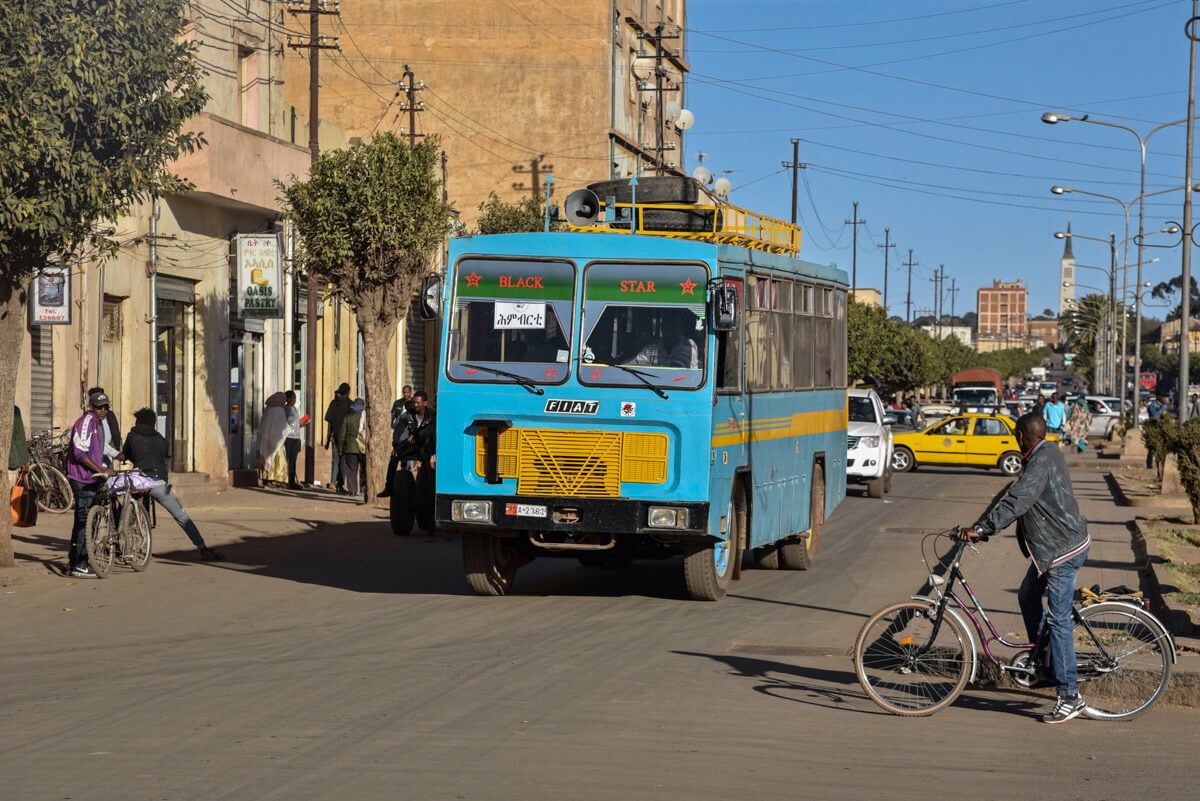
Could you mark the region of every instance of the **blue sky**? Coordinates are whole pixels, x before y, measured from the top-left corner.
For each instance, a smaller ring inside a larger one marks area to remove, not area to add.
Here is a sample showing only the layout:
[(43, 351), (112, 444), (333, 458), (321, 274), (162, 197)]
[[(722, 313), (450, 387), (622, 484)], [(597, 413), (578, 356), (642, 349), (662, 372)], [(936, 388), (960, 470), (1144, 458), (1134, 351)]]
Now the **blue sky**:
[[(685, 167), (690, 172), (700, 151), (713, 171), (731, 170), (733, 203), (787, 219), (790, 213), (791, 183), (780, 162), (791, 159), (790, 138), (798, 136), (810, 194), (801, 181), (799, 209), (806, 237), (802, 257), (851, 269), (850, 206), (856, 199), (868, 224), (859, 229), (858, 285), (882, 288), (884, 227), (891, 229), (890, 309), (902, 316), (907, 270), (899, 264), (911, 247), (920, 266), (913, 271), (913, 308), (930, 308), (933, 301), (932, 271), (940, 264), (957, 283), (956, 313), (975, 310), (977, 289), (997, 278), (1022, 280), (1029, 289), (1032, 313), (1057, 306), (1058, 264), (1063, 244), (1052, 236), (1070, 221), (1075, 232), (1101, 237), (1124, 234), (1124, 216), (1115, 203), (1078, 196), (1055, 197), (1048, 190), (1055, 183), (1130, 199), (1138, 194), (1138, 150), (1132, 134), (1086, 123), (1046, 125), (1039, 118), (1046, 109), (1090, 114), (1142, 130), (1186, 116), (1188, 42), (1182, 29), (1192, 6), (1187, 0), (991, 0), (883, 2), (879, 0), (689, 1), (687, 49), (692, 69), (685, 103), (698, 118), (687, 138)], [(1149, 150), (1147, 192), (1183, 185), (1184, 127), (1156, 134)], [(1147, 204), (1146, 230), (1181, 218), (1182, 192), (1152, 198)], [(1179, 250), (1157, 250), (1161, 261), (1146, 268), (1146, 280), (1158, 282), (1179, 271)], [(1107, 265), (1108, 248), (1076, 239), (1075, 254), (1080, 263)], [(1102, 273), (1084, 270), (1078, 280), (1104, 286)], [(1166, 309), (1146, 307), (1147, 315), (1161, 317)]]

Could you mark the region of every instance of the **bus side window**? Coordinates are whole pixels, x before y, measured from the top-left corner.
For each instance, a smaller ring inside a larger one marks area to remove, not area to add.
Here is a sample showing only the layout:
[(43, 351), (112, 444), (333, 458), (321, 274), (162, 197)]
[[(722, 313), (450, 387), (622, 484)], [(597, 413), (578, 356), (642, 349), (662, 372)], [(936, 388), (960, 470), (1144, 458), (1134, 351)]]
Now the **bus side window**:
[(834, 337), (833, 302), (833, 289), (820, 287), (816, 289), (817, 300), (817, 315), (815, 321), (816, 332), (814, 345), (816, 366), (814, 385), (819, 388), (829, 388), (834, 386), (834, 350), (836, 346)]
[(846, 291), (838, 290), (835, 294), (834, 345), (834, 363), (833, 382), (835, 387), (842, 388), (847, 387), (847, 324)]
[(771, 333), (773, 348), (772, 367), (773, 373), (772, 388), (776, 390), (788, 390), (793, 387), (792, 370), (794, 342), (792, 311), (793, 290), (791, 281), (772, 280), (772, 314)]
[(769, 328), (769, 279), (749, 275), (747, 284), (748, 296), (746, 322), (746, 371), (747, 389), (752, 392), (769, 391), (771, 387), (770, 378), (771, 370)]
[(716, 374), (718, 378), (717, 392), (740, 393), (742, 384), (742, 364), (745, 309), (742, 279), (725, 278), (726, 284), (734, 286), (738, 293), (739, 315), (739, 327), (733, 331), (718, 332), (717, 339)]
[(799, 389), (811, 389), (813, 385), (814, 287), (806, 284), (796, 284), (796, 293), (794, 307), (795, 318), (793, 367), (794, 371), (794, 388)]

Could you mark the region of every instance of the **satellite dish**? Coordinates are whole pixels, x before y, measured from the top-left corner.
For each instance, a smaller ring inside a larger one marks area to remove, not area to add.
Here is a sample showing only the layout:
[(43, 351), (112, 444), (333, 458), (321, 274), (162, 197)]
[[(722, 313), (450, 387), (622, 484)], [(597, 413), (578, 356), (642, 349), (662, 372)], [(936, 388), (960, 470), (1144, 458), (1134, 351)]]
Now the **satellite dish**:
[(582, 227), (590, 226), (597, 221), (600, 211), (600, 201), (597, 195), (589, 189), (584, 188), (575, 191), (568, 195), (564, 202), (564, 210), (567, 223), (571, 225)]
[(681, 131), (685, 131), (694, 125), (695, 121), (695, 116), (689, 109), (681, 109), (674, 121), (675, 127)]
[(649, 56), (643, 56), (632, 59), (631, 68), (636, 78), (643, 81), (649, 80), (654, 74), (656, 63), (656, 58)]
[(722, 176), (716, 180), (713, 186), (713, 190), (716, 195), (720, 197), (726, 197), (732, 189), (732, 184), (727, 177)]
[(679, 102), (672, 100), (666, 103), (664, 111), (665, 121), (668, 122), (674, 122), (678, 119), (682, 109), (682, 107)]
[(705, 165), (701, 164), (692, 171), (692, 176), (696, 181), (705, 186), (711, 186), (714, 179), (712, 172)]

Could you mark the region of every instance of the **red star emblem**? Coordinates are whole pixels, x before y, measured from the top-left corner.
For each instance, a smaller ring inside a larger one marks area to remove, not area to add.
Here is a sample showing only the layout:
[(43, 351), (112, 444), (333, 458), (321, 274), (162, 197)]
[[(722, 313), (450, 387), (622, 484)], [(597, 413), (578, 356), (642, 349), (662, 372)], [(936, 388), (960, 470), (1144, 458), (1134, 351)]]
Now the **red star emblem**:
[(549, 368), (544, 371), (545, 378), (549, 380), (556, 378), (557, 374), (557, 369)]
[(690, 295), (694, 295), (694, 291), (697, 285), (693, 280), (689, 278), (679, 284), (681, 288), (681, 294)]
[(468, 287), (475, 288), (479, 286), (482, 276), (473, 271), (472, 273), (466, 276), (466, 282)]
[(591, 380), (596, 381), (600, 380), (603, 375), (602, 370), (598, 368), (593, 368), (590, 372), (590, 376)]

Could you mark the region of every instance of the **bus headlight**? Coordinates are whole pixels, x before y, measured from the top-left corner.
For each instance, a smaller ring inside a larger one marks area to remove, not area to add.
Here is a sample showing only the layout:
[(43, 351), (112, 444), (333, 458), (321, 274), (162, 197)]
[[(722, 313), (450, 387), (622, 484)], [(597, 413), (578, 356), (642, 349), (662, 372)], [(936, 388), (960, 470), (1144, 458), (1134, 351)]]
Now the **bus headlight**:
[(653, 506), (648, 509), (648, 526), (652, 528), (688, 528), (688, 509), (682, 508)]
[(451, 508), (451, 517), (454, 522), (487, 523), (492, 522), (492, 501), (474, 500), (453, 500)]

